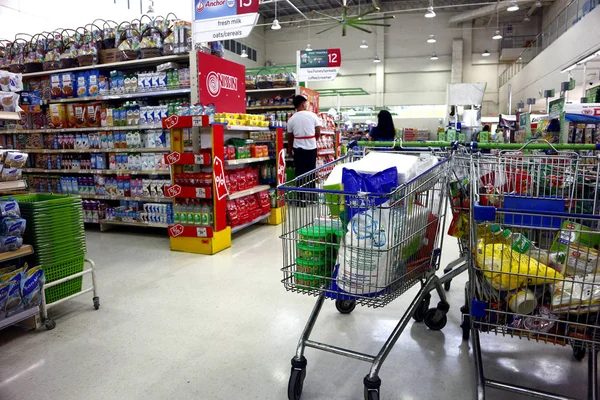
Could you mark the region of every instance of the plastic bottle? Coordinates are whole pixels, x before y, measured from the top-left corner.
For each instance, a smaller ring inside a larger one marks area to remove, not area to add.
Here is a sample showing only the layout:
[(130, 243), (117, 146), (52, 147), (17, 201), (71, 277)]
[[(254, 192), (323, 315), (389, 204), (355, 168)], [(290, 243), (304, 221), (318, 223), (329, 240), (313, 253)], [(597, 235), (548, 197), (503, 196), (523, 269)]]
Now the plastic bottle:
[(495, 237), (497, 242), (504, 243), (510, 246), (512, 250), (518, 253), (527, 255), (539, 262), (547, 265), (549, 261), (549, 253), (547, 250), (541, 249), (534, 245), (533, 242), (524, 235), (520, 233), (514, 233), (508, 229), (502, 230), (499, 225), (491, 225), (490, 230)]
[(180, 216), (180, 206), (177, 204), (175, 204), (173, 209), (174, 211), (173, 216), (174, 224), (176, 224), (181, 223)]
[(203, 203), (202, 207), (201, 208), (201, 224), (199, 225), (205, 226), (209, 226), (210, 221), (210, 217), (211, 211), (207, 203)]
[(199, 226), (202, 225), (202, 209), (199, 203), (197, 201), (194, 206), (194, 225), (195, 225)]

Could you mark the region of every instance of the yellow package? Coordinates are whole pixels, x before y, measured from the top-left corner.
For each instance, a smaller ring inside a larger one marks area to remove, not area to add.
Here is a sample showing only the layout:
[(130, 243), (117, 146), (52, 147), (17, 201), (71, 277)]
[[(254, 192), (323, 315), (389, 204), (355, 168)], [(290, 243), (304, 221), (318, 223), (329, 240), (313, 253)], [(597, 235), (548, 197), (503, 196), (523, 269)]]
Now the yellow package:
[(486, 244), (482, 241), (478, 242), (476, 258), (478, 268), (484, 271), (484, 275), (494, 289), (501, 291), (507, 291), (528, 285), (537, 285), (547, 283), (551, 284), (564, 279), (560, 273), (528, 256), (514, 251), (510, 247), (500, 243), (496, 244)]

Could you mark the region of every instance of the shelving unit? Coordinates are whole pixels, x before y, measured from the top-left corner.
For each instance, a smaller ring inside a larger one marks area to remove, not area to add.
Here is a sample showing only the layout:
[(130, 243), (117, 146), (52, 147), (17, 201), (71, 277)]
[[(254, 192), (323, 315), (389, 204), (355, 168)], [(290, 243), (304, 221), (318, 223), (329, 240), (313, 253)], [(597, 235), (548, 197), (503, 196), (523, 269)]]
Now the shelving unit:
[(166, 224), (151, 223), (135, 222), (118, 221), (112, 220), (102, 220), (98, 222), (101, 226), (101, 230), (102, 229), (102, 225), (114, 225), (125, 226), (140, 227), (163, 228), (168, 228), (168, 225)]
[[(162, 123), (156, 124), (109, 126), (53, 129), (48, 128), (36, 129), (23, 129), (15, 128), (0, 130), (0, 135), (14, 135), (5, 140), (16, 144), (18, 137), (24, 143), (30, 143), (21, 135), (43, 134), (42, 145), (47, 148), (24, 148), (19, 150), (30, 154), (30, 168), (23, 168), (24, 176), (34, 179), (44, 180), (44, 185), (40, 184), (39, 188), (47, 188), (50, 181), (58, 176), (62, 179), (69, 176), (84, 180), (88, 176), (104, 175), (108, 179), (120, 179), (124, 176), (131, 176), (131, 178), (149, 180), (164, 179), (170, 175), (170, 169), (156, 169), (149, 170), (139, 169), (99, 169), (94, 167), (110, 167), (109, 159), (114, 152), (118, 158), (134, 153), (143, 158), (148, 153), (157, 154), (156, 158), (161, 158), (158, 154), (168, 154), (171, 149), (163, 147), (121, 148), (50, 148), (43, 141), (50, 134), (69, 134), (76, 135), (97, 132), (105, 132), (109, 135), (114, 132), (139, 131), (141, 135), (150, 130), (164, 130)], [(177, 88), (167, 88), (160, 90), (81, 97), (49, 99), (44, 99), (39, 107), (43, 108), (51, 105), (96, 102), (102, 102), (104, 108), (118, 108), (120, 104), (137, 99), (146, 99), (148, 105), (157, 105), (159, 100), (185, 97), (189, 103), (191, 95), (198, 90), (198, 75), (190, 72), (190, 85)], [(32, 79), (45, 78), (54, 75), (94, 70), (107, 72), (115, 70), (128, 72), (154, 70), (157, 65), (174, 61), (182, 65), (189, 64), (190, 71), (196, 71), (197, 61), (196, 52), (187, 54), (141, 59), (57, 70), (22, 74), (25, 83)], [(118, 207), (120, 201), (129, 201), (141, 203), (172, 203), (170, 199), (162, 197), (109, 196), (89, 193), (83, 193), (79, 196), (84, 199), (101, 200), (109, 207)], [(50, 166), (50, 155), (61, 157), (61, 161), (68, 160), (87, 160), (88, 164), (92, 161), (90, 169), (46, 169), (43, 161), (34, 162), (36, 157), (47, 157)], [(118, 221), (106, 220), (102, 224), (120, 226), (133, 226), (132, 223), (122, 223)], [(93, 163), (94, 157), (103, 157), (103, 165)], [(155, 227), (166, 227), (166, 224), (159, 224)], [(151, 226), (141, 223), (135, 226)], [(54, 179), (51, 184), (56, 185)], [(119, 123), (115, 118), (115, 124)]]
[[(263, 157), (234, 160), (224, 160), (225, 134), (231, 135), (236, 132), (242, 135), (252, 131), (265, 131), (261, 128), (234, 126), (228, 127), (222, 124), (209, 125), (207, 117), (179, 117), (171, 122), (167, 119), (162, 122), (166, 126), (171, 126), (171, 140), (172, 152), (165, 158), (172, 168), (173, 185), (167, 188), (167, 195), (174, 199), (209, 199), (212, 205), (213, 223), (208, 226), (200, 226), (187, 223), (178, 223), (168, 226), (171, 250), (205, 254), (214, 254), (231, 246), (233, 233), (259, 222), (280, 223), (283, 215), (282, 209), (273, 209), (268, 213), (238, 226), (228, 226), (226, 206), (228, 200), (235, 200), (268, 190), (272, 186), (263, 184), (234, 193), (229, 193), (225, 177), (227, 168), (238, 168), (246, 165), (274, 160), (270, 157)], [(194, 167), (194, 173), (206, 174), (210, 169), (213, 183), (211, 187), (187, 187), (175, 184), (175, 176), (182, 174), (186, 165)], [(183, 129), (197, 128), (198, 132), (193, 149), (195, 153), (186, 152), (182, 141)], [(278, 154), (282, 151), (283, 139), (283, 131), (278, 129), (276, 135), (276, 149)], [(200, 148), (205, 149), (210, 142), (210, 156), (206, 153), (198, 153)]]

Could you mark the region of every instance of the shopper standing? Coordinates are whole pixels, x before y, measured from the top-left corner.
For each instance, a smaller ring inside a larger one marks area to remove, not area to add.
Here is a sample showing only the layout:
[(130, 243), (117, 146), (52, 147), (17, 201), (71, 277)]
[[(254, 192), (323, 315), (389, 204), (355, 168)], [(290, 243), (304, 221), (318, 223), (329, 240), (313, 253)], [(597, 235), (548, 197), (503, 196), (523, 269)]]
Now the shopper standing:
[(391, 141), (395, 140), (396, 136), (396, 132), (391, 113), (386, 110), (381, 110), (378, 114), (378, 121), (377, 126), (373, 127), (370, 132), (368, 136), (370, 141)]
[[(287, 124), (288, 138), (288, 151), (291, 155), (293, 149), (293, 155), (295, 167), (296, 178), (316, 168), (317, 148), (317, 141), (320, 135), (321, 122), (316, 114), (308, 110), (308, 101), (303, 95), (296, 95), (293, 100), (293, 104), (297, 112), (289, 119)], [(314, 187), (314, 182), (306, 182), (308, 187)]]

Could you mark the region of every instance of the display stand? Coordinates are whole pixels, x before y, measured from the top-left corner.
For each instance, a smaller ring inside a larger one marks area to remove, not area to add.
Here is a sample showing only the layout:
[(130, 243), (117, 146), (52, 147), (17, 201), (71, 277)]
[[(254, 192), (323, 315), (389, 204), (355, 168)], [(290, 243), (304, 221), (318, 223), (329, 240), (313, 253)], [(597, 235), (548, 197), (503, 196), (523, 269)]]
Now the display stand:
[[(261, 221), (275, 224), (281, 223), (283, 216), (282, 207), (272, 208), (269, 214), (261, 215), (243, 224), (233, 227), (227, 225), (226, 200), (232, 200), (270, 189), (269, 185), (259, 185), (246, 190), (230, 194), (226, 184), (225, 173), (227, 167), (258, 163), (270, 160), (270, 158), (251, 158), (235, 160), (225, 160), (224, 148), (226, 136), (254, 131), (267, 130), (269, 128), (262, 128), (239, 126), (228, 126), (220, 124), (209, 124), (209, 117), (205, 115), (197, 116), (170, 117), (163, 120), (163, 128), (171, 130), (171, 152), (166, 156), (166, 161), (172, 168), (172, 185), (166, 188), (166, 195), (177, 202), (177, 199), (200, 199), (209, 200), (212, 205), (212, 223), (200, 225), (180, 222), (168, 226), (171, 250), (211, 255), (230, 247), (232, 242), (231, 234)], [(204, 173), (210, 170), (212, 177), (212, 185), (182, 185), (175, 182), (177, 176), (185, 171), (186, 166), (193, 166), (193, 172)], [(276, 164), (278, 172), (284, 170), (283, 131), (279, 128), (276, 132)], [(185, 129), (198, 128), (198, 133), (193, 139), (194, 145), (191, 153), (184, 144)], [(278, 182), (283, 182), (283, 174), (279, 172)], [(210, 142), (210, 148), (206, 145)]]

